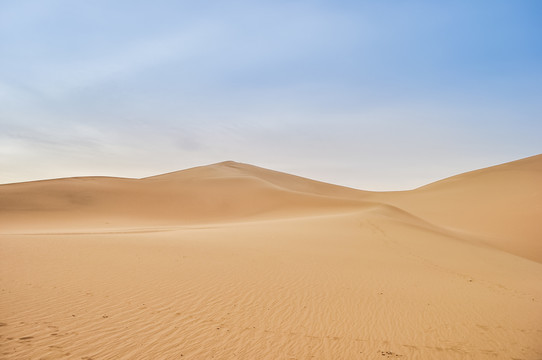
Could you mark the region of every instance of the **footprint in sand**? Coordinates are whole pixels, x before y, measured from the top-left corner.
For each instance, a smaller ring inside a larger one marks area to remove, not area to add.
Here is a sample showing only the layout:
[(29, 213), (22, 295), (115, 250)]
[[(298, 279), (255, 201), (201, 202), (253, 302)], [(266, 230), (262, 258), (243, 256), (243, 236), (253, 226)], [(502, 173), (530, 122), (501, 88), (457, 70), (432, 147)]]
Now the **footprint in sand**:
[(389, 358), (396, 357), (400, 357), (404, 355), (394, 353), (390, 351), (380, 351), (381, 355), (386, 357)]

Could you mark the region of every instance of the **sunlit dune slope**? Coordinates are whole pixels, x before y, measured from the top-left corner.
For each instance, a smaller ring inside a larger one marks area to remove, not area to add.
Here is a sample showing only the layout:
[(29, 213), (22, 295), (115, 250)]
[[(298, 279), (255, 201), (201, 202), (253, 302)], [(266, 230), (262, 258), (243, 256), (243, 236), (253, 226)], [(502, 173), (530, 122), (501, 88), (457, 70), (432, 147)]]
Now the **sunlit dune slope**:
[(369, 194), (366, 198), (390, 203), (440, 226), (461, 232), (466, 232), (484, 239), (489, 244), (518, 255), (542, 262), (542, 154), (527, 158), (454, 176), (410, 191)]

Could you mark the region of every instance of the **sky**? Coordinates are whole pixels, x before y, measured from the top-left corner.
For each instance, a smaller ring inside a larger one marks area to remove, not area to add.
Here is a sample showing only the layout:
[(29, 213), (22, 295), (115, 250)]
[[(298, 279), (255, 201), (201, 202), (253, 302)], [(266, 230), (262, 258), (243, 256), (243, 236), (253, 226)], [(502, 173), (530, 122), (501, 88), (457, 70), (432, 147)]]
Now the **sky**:
[(0, 183), (74, 176), (100, 175), (130, 177), (143, 177), (228, 160), (242, 162), (342, 185), (369, 190), (398, 190), (414, 188), (452, 175), (542, 153), (542, 2), (537, 0), (349, 1), (344, 0), (270, 1), (88, 0), (0, 0)]

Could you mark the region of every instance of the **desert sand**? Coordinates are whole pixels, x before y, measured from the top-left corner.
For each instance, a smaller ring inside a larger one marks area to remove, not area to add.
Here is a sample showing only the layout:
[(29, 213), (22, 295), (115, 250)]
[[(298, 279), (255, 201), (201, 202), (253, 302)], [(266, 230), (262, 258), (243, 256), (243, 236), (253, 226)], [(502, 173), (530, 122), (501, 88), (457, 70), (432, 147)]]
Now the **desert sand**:
[(406, 192), (368, 192), (337, 186), (235, 162), (225, 162), (142, 179), (83, 177), (0, 185), (0, 359), (495, 359), (542, 359), (542, 154), (533, 157), (456, 176)]

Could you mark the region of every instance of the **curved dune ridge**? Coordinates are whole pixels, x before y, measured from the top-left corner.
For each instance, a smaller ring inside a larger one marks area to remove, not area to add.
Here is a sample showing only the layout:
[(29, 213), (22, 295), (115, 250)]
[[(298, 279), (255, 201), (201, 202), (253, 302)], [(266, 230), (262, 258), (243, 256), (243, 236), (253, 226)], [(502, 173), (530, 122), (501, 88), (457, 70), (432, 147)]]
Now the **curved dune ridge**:
[(0, 359), (461, 359), (542, 359), (542, 155), (537, 156), (452, 177), (411, 191), (374, 193), (328, 184), (236, 162), (226, 162), (140, 179), (97, 177), (70, 178), (0, 185)]

